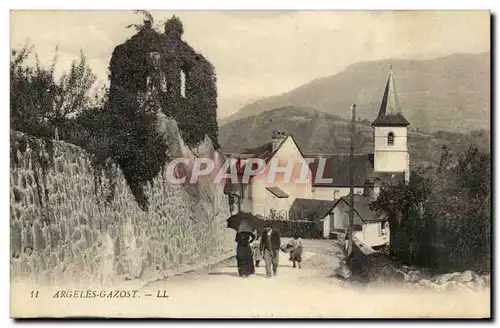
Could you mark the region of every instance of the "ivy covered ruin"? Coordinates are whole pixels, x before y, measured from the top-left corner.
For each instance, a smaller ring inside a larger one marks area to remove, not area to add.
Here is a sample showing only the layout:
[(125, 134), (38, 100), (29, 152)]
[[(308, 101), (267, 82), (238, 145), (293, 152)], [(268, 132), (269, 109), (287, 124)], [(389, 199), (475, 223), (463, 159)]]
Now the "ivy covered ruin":
[(165, 23), (163, 32), (159, 32), (152, 28), (152, 20), (147, 20), (138, 28), (138, 32), (124, 43), (117, 46), (113, 52), (109, 67), (110, 75), (110, 84), (109, 97), (110, 105), (122, 111), (127, 110), (137, 110), (139, 104), (146, 98), (157, 106), (145, 106), (151, 110), (160, 109), (166, 116), (174, 118), (177, 122), (184, 141), (190, 146), (195, 146), (208, 135), (217, 144), (218, 133), (217, 118), (217, 94), (215, 70), (211, 63), (202, 55), (198, 53), (186, 42), (182, 40), (183, 23), (174, 16)]
[(163, 33), (152, 28), (153, 23), (151, 15), (145, 15), (149, 18), (137, 27), (138, 32), (125, 42), (115, 47), (109, 66), (109, 77), (110, 81), (107, 108), (107, 136), (110, 140), (109, 147), (110, 156), (120, 167), (136, 199), (144, 209), (148, 209), (148, 202), (143, 191), (144, 184), (153, 180), (164, 167), (169, 158), (168, 140), (158, 132), (156, 123), (160, 112), (176, 121), (183, 140), (189, 147), (196, 147), (208, 136), (218, 149), (217, 96), (215, 71), (211, 63), (182, 39), (183, 24), (175, 15), (165, 23)]

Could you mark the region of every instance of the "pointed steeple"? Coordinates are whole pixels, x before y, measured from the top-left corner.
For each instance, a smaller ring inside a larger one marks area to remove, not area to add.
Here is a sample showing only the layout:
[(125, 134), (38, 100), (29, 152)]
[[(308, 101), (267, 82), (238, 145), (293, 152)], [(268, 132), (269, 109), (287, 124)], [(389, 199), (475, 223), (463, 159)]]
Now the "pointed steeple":
[(387, 81), (382, 100), (378, 116), (376, 120), (372, 124), (372, 126), (407, 126), (410, 124), (404, 117), (400, 108), (395, 85), (392, 68), (391, 64), (389, 77)]

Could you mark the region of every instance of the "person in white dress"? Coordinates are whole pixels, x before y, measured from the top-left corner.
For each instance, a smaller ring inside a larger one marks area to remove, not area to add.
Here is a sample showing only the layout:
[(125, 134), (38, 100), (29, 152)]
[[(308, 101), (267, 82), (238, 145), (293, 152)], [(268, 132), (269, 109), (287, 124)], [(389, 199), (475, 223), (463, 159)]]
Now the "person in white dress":
[[(290, 253), (290, 257), (289, 260), (292, 261), (294, 269), (296, 266), (297, 268), (298, 265), (299, 270), (301, 268), (303, 245), (302, 241), (298, 234), (294, 236), (294, 237), (288, 244), (292, 246), (292, 249)], [(295, 265), (297, 261), (297, 266)]]

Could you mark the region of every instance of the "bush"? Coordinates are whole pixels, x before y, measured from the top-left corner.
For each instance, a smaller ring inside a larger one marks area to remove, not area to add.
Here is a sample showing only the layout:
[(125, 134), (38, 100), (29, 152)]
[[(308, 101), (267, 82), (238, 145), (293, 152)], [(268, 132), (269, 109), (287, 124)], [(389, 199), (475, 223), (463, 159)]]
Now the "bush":
[(289, 237), (291, 238), (298, 234), (301, 238), (308, 239), (323, 239), (321, 224), (315, 222), (307, 221), (285, 220), (272, 220), (266, 220), (266, 222), (270, 222), (272, 228), (278, 230), (282, 237)]

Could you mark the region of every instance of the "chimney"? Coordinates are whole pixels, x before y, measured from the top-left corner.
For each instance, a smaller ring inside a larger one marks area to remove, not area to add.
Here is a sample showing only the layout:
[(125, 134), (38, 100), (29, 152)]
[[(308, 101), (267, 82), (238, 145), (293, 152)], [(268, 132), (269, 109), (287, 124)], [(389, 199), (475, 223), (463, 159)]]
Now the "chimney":
[(369, 181), (370, 180), (365, 180), (364, 182), (363, 195), (367, 197), (373, 198), (375, 197), (374, 192), (374, 186), (373, 182)]
[(272, 134), (272, 151), (276, 151), (279, 146), (284, 139), (286, 138), (286, 134), (284, 132), (278, 131), (273, 131)]

